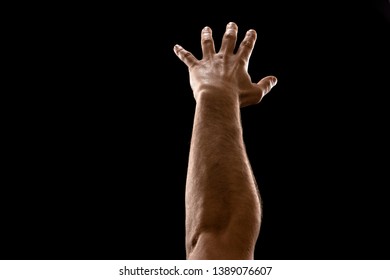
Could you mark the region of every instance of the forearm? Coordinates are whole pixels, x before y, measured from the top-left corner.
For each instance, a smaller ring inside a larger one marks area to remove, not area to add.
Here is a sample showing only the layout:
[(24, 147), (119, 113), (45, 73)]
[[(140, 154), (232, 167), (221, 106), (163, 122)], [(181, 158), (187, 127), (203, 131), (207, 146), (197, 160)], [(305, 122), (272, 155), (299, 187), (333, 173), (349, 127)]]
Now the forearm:
[(242, 132), (239, 101), (234, 98), (225, 98), (212, 101), (206, 94), (204, 98), (200, 98), (197, 102), (192, 135), (186, 186), (186, 223), (187, 251), (196, 244), (199, 235), (205, 232), (210, 232), (218, 234), (224, 234), (228, 232), (252, 247), (256, 239), (260, 228), (261, 207), (257, 187), (245, 149)]

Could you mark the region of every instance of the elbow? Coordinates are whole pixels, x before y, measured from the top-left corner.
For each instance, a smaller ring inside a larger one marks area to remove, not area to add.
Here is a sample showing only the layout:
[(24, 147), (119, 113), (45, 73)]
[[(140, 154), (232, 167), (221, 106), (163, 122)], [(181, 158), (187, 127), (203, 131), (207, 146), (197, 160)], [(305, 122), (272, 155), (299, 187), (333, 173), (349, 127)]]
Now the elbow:
[(261, 216), (257, 215), (256, 217), (248, 217), (244, 218), (240, 217), (232, 217), (227, 223), (221, 224), (216, 224), (212, 227), (205, 227), (196, 231), (191, 235), (188, 236), (186, 243), (186, 259), (252, 259), (253, 257), (255, 246), (259, 235), (261, 222)]

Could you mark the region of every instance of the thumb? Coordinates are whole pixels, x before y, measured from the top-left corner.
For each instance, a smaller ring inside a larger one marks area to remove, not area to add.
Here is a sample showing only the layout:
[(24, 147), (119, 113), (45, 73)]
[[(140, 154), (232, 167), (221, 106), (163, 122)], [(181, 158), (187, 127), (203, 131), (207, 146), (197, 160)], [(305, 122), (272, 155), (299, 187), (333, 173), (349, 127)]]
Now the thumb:
[(271, 90), (277, 83), (277, 78), (274, 76), (267, 76), (263, 78), (257, 83), (262, 92), (262, 96), (264, 96), (271, 91)]

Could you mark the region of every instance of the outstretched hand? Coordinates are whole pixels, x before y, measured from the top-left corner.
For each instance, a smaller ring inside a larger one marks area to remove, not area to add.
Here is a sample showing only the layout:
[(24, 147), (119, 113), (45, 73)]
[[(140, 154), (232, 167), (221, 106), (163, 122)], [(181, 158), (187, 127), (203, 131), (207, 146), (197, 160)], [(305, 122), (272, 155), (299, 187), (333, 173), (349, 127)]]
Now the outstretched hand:
[(220, 50), (216, 52), (211, 28), (206, 26), (201, 33), (201, 44), (203, 57), (200, 61), (190, 52), (179, 45), (174, 45), (174, 51), (178, 58), (185, 63), (188, 68), (190, 76), (190, 83), (196, 102), (203, 95), (207, 95), (212, 98), (229, 98), (238, 99), (241, 108), (243, 107), (259, 103), (262, 99), (277, 83), (277, 78), (274, 76), (267, 76), (261, 79), (257, 83), (253, 83), (248, 72), (248, 64), (257, 38), (257, 34), (255, 30), (251, 29), (247, 31), (245, 37), (240, 44), (235, 54), (234, 51), (236, 46), (238, 27), (233, 21), (226, 25), (226, 30), (223, 37)]

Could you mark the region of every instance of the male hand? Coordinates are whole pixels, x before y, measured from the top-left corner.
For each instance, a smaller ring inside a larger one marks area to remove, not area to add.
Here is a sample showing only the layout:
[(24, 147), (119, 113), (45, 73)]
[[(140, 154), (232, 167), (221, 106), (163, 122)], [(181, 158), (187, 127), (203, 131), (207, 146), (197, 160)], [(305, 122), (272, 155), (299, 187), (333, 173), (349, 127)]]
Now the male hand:
[(234, 53), (237, 37), (238, 27), (233, 21), (227, 24), (219, 52), (216, 52), (211, 28), (207, 27), (203, 28), (201, 35), (201, 44), (203, 57), (200, 61), (190, 52), (179, 45), (174, 45), (174, 53), (187, 65), (190, 76), (190, 83), (196, 102), (204, 95), (217, 102), (221, 99), (227, 98), (237, 100), (242, 107), (259, 103), (262, 99), (277, 83), (277, 78), (274, 76), (266, 76), (256, 83), (252, 83), (248, 70), (249, 61), (257, 36), (256, 31), (252, 29), (248, 30), (236, 53)]

